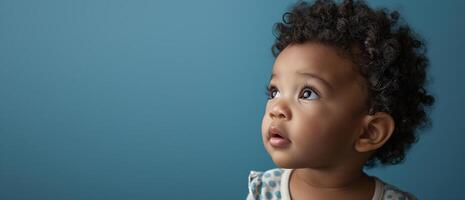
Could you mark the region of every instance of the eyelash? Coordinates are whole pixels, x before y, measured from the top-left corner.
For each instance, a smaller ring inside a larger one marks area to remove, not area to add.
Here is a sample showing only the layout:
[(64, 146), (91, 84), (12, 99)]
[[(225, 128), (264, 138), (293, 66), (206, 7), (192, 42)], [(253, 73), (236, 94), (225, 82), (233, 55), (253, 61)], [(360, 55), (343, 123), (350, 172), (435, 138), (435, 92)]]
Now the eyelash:
[[(270, 97), (272, 90), (276, 88), (274, 85), (265, 85), (265, 95), (269, 101), (271, 99)], [(319, 92), (312, 86), (306, 83), (305, 83), (302, 90), (303, 92), (305, 89), (309, 89), (313, 92), (318, 96), (321, 97)]]

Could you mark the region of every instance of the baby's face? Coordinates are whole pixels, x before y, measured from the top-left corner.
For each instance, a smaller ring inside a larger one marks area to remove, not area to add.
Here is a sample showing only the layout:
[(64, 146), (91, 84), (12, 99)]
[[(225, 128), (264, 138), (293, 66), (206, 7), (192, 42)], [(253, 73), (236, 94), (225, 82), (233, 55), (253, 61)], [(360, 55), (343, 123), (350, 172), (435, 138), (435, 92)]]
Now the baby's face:
[(356, 140), (362, 132), (362, 120), (366, 113), (366, 103), (367, 93), (363, 86), (363, 80), (360, 74), (354, 70), (355, 66), (348, 58), (342, 57), (331, 47), (317, 43), (293, 44), (284, 49), (275, 60), (270, 83), (269, 97), (262, 123), (262, 137), (265, 148), (279, 167), (287, 168), (324, 167), (336, 165), (342, 165), (351, 159), (356, 153), (354, 146)]

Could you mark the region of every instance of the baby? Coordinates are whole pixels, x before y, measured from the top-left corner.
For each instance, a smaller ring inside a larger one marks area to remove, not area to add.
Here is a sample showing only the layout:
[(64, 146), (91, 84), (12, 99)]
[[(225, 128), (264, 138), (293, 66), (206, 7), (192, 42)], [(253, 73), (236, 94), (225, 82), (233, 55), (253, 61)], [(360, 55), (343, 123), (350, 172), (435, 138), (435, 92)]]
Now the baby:
[(267, 90), (268, 99), (262, 123), (262, 137), (265, 148), (278, 168), (265, 171), (251, 171), (249, 177), (249, 193), (246, 199), (251, 199), (338, 200), (416, 199), (414, 195), (400, 189), (364, 172), (362, 168), (383, 165), (394, 165), (402, 162), (408, 149), (417, 141), (417, 129), (427, 127), (431, 121), (426, 111), (434, 104), (434, 97), (427, 93), (425, 87), (428, 62), (425, 45), (412, 31), (408, 25), (399, 23), (399, 12), (382, 9), (376, 10), (369, 7), (365, 2), (346, 0), (339, 4), (335, 2), (322, 0), (313, 3), (299, 2), (288, 12), (283, 15), (283, 22), (275, 24), (276, 38), (272, 51), (276, 58)]

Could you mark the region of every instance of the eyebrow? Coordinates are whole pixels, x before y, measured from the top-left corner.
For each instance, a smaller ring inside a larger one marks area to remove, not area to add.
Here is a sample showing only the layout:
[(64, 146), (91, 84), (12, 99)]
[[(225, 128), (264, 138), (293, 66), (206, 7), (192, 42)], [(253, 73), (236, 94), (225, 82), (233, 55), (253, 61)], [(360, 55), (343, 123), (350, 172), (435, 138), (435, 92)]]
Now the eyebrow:
[[(313, 73), (305, 72), (301, 72), (297, 71), (299, 72), (295, 72), (300, 75), (309, 77), (315, 79), (319, 80), (321, 82), (326, 85), (326, 86), (332, 90), (334, 90), (332, 86), (329, 82), (324, 79)], [(278, 76), (274, 73), (273, 73), (270, 78), (270, 82), (274, 77), (276, 77)]]

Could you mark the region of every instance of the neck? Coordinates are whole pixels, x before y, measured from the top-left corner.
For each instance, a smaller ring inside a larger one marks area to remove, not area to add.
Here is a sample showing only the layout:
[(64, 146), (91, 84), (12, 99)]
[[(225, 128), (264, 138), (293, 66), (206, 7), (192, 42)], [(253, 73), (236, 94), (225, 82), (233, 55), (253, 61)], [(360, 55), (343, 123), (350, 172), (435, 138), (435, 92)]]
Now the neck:
[(293, 174), (296, 178), (295, 180), (302, 183), (307, 187), (322, 189), (335, 190), (344, 190), (360, 186), (367, 182), (370, 178), (363, 171), (361, 167), (349, 168), (351, 167), (341, 167), (339, 168), (320, 169), (302, 168), (296, 169)]

